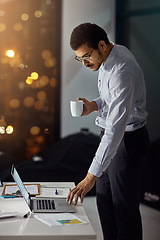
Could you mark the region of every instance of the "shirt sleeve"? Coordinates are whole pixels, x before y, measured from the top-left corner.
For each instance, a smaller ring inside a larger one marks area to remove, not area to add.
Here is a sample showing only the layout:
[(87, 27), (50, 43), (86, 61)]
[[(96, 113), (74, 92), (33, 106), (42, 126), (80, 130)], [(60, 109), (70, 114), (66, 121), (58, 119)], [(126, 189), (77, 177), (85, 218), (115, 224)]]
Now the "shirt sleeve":
[(88, 172), (98, 177), (100, 177), (105, 170), (106, 170), (114, 156), (115, 156), (116, 152), (124, 134), (129, 117), (130, 117), (134, 102), (134, 78), (132, 73), (126, 72), (118, 73), (110, 79), (109, 86), (111, 100), (110, 101), (108, 111), (106, 118), (106, 124), (105, 131), (98, 148), (92, 162)]
[(98, 107), (98, 111), (99, 110), (101, 109), (102, 101), (100, 97), (93, 100), (94, 101), (95, 101)]

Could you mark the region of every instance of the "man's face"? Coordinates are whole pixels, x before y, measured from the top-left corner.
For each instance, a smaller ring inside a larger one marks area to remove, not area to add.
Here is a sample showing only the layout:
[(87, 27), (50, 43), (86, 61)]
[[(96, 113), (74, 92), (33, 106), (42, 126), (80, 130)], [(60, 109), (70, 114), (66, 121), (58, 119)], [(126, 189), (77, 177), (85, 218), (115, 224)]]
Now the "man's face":
[(90, 47), (88, 47), (87, 43), (82, 45), (78, 48), (78, 49), (74, 51), (76, 55), (76, 56), (75, 60), (76, 59), (82, 62), (84, 66), (88, 67), (89, 68), (93, 71), (97, 71), (101, 65), (104, 60), (104, 59), (103, 55), (99, 49), (94, 49)]

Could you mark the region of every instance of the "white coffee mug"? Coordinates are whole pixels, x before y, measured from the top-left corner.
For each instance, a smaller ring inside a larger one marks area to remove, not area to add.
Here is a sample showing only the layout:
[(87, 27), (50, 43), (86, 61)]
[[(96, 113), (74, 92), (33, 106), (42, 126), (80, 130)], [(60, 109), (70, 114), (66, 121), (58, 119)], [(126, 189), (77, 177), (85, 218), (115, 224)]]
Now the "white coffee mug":
[(83, 109), (83, 101), (81, 100), (74, 100), (70, 101), (70, 107), (71, 113), (73, 117), (80, 117), (82, 115)]

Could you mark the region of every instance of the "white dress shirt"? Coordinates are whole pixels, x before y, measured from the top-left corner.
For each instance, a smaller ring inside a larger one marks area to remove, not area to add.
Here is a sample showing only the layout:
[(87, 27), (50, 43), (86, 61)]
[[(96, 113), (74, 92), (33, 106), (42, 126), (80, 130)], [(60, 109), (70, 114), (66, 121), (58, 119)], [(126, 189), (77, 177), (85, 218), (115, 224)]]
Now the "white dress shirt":
[(146, 111), (146, 91), (143, 74), (141, 69), (135, 59), (133, 55), (126, 47), (114, 44), (114, 45), (107, 59), (104, 64), (102, 64), (99, 70), (98, 80), (99, 98), (95, 99), (98, 107), (99, 114), (95, 122), (98, 126), (106, 130), (105, 131), (90, 167), (88, 172), (98, 177), (106, 170), (114, 156), (123, 137), (125, 131), (133, 131), (145, 125), (146, 123), (147, 112)]

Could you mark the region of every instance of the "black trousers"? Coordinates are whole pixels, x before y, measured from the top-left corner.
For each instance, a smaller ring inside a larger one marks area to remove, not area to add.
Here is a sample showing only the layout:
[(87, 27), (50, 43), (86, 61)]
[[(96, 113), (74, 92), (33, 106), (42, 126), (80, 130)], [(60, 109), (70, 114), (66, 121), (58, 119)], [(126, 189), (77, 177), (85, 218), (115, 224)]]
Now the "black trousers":
[(149, 139), (148, 132), (146, 126), (132, 132), (125, 132), (124, 136), (122, 140), (115, 156), (112, 160), (109, 166), (105, 172), (97, 179), (96, 184), (96, 189), (97, 205), (99, 214), (104, 237), (104, 240), (142, 240), (142, 228), (141, 217), (139, 209), (140, 170), (142, 163), (146, 157), (149, 147)]

